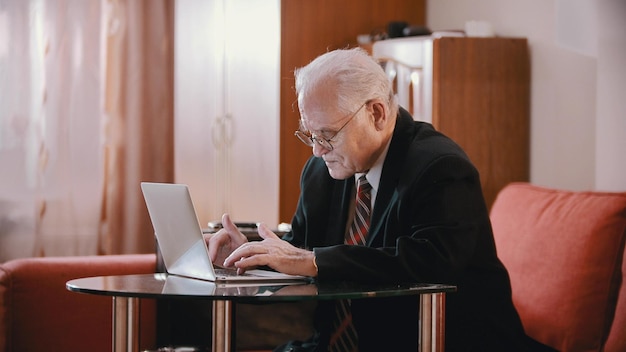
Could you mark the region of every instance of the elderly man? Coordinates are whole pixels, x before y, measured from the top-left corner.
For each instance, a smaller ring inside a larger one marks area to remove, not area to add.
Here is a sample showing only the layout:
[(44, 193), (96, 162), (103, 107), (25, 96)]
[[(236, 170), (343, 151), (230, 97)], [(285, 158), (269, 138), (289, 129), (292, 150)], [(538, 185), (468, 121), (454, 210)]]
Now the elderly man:
[[(241, 271), (258, 266), (268, 266), (280, 272), (310, 276), (321, 282), (336, 280), (370, 282), (421, 282), (455, 284), (459, 290), (447, 296), (446, 323), (446, 351), (507, 351), (528, 350), (529, 343), (512, 302), (508, 273), (497, 257), (487, 209), (482, 195), (478, 172), (460, 147), (426, 123), (414, 121), (408, 112), (398, 106), (389, 81), (379, 64), (360, 49), (329, 51), (296, 72), (296, 91), (301, 120), (296, 136), (314, 150), (301, 175), (301, 192), (291, 231), (281, 239), (263, 225), (258, 229), (263, 241), (248, 242), (226, 214), (223, 219), (224, 228), (208, 239), (212, 261)], [(346, 301), (319, 302), (315, 318), (317, 332), (309, 341), (300, 344), (292, 342), (287, 348), (294, 350), (336, 351), (349, 350), (372, 351), (415, 351), (419, 308), (416, 298), (397, 298)], [(343, 314), (352, 318), (344, 332), (331, 322)]]

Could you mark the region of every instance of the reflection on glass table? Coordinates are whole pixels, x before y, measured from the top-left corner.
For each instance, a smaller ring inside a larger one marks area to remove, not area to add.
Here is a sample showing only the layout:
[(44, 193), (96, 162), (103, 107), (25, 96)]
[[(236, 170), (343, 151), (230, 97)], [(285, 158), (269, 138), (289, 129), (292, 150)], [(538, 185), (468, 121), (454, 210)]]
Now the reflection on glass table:
[(113, 297), (114, 322), (113, 323), (113, 351), (138, 351), (138, 314), (140, 298), (163, 299), (205, 299), (213, 301), (213, 352), (234, 351), (235, 347), (231, 339), (234, 325), (234, 304), (239, 303), (300, 301), (308, 300), (365, 299), (371, 298), (416, 295), (420, 300), (420, 330), (418, 334), (418, 343), (421, 351), (443, 351), (445, 323), (445, 293), (454, 292), (456, 288), (449, 285), (420, 283), (400, 284), (365, 284), (345, 282), (324, 283), (305, 281), (256, 282), (236, 283), (206, 281), (159, 273), (144, 275), (105, 276), (76, 279), (67, 282), (66, 286), (68, 290), (81, 293), (109, 296)]

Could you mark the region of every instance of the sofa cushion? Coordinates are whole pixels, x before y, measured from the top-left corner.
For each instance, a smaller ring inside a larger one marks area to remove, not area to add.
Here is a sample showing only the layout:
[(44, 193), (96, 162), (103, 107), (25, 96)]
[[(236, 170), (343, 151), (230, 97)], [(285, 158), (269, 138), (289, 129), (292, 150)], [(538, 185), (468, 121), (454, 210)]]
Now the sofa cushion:
[[(65, 286), (67, 281), (76, 278), (90, 276), (154, 273), (156, 268), (156, 257), (153, 253), (143, 255), (120, 255), (32, 258), (16, 259), (0, 265), (0, 351), (112, 351), (112, 302), (111, 297), (82, 294), (68, 291)], [(141, 340), (148, 347), (154, 347), (156, 310), (154, 300), (142, 300), (140, 320), (147, 322), (141, 325)]]
[(626, 250), (622, 259), (621, 278), (621, 283), (615, 311), (615, 315), (605, 347), (604, 352), (622, 352), (626, 351)]
[(548, 189), (524, 183), (516, 183), (507, 186), (499, 194), (491, 210), (491, 217), (498, 254), (510, 274), (514, 301), (528, 335), (541, 342), (562, 351), (599, 351), (611, 327), (620, 282), (626, 224), (626, 193), (576, 192)]

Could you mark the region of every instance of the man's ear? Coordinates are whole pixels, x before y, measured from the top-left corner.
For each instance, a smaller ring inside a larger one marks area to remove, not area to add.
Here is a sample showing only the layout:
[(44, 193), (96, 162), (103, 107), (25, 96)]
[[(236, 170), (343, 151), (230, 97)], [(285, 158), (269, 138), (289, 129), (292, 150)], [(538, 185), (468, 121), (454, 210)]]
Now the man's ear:
[(380, 131), (380, 130), (384, 130), (386, 125), (389, 121), (389, 109), (379, 99), (375, 99), (370, 103), (370, 107), (376, 129)]

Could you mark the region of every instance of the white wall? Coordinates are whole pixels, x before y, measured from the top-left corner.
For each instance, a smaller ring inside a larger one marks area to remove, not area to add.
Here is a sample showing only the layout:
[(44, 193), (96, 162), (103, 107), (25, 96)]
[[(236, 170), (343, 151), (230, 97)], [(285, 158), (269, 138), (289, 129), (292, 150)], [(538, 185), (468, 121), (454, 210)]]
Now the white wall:
[(597, 75), (598, 89), (597, 93), (596, 174), (596, 185), (598, 189), (621, 190), (626, 190), (626, 0), (602, 0), (598, 2), (599, 14), (598, 49), (598, 66)]
[(531, 61), (531, 182), (545, 186), (576, 190), (596, 189), (601, 190), (626, 191), (626, 67), (626, 0), (432, 0), (427, 2), (427, 24), (431, 30), (463, 29), (466, 21), (481, 20), (490, 22), (498, 36), (523, 37), (528, 38)]

